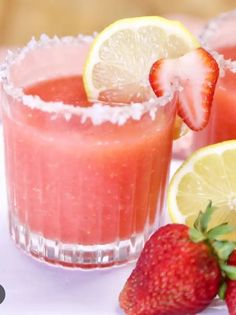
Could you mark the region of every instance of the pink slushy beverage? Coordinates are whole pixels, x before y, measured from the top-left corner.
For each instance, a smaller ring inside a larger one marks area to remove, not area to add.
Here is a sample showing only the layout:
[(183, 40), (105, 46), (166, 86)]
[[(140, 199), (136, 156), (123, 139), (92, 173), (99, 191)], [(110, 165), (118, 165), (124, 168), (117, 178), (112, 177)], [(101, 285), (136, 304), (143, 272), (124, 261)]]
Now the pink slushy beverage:
[[(171, 156), (172, 140), (172, 132), (176, 111), (174, 99), (151, 100), (136, 104), (105, 104), (98, 101), (91, 103), (87, 100), (81, 76), (84, 63), (92, 38), (67, 39), (55, 40), (45, 39), (38, 43), (33, 42), (21, 51), (9, 65), (4, 82), (3, 115), (11, 234), (16, 243), (24, 250), (36, 257), (48, 262), (65, 266), (87, 268), (109, 266), (123, 263), (137, 258), (146, 240), (160, 222)], [(155, 106), (155, 115), (151, 114)]]

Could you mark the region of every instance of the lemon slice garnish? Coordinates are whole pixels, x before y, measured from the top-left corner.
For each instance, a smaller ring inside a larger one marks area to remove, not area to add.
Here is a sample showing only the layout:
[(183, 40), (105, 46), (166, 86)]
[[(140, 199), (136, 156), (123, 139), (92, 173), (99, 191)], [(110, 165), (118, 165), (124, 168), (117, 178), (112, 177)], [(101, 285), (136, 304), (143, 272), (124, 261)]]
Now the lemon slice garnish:
[(147, 16), (145, 17), (130, 18), (119, 20), (105, 28), (102, 32), (97, 35), (92, 45), (84, 68), (83, 77), (85, 89), (89, 99), (100, 99), (113, 100), (122, 102), (139, 101), (149, 98), (152, 93), (149, 83), (149, 72), (152, 65), (155, 61), (161, 58), (176, 58), (198, 47), (199, 43), (191, 33), (178, 21), (173, 21), (157, 16)]

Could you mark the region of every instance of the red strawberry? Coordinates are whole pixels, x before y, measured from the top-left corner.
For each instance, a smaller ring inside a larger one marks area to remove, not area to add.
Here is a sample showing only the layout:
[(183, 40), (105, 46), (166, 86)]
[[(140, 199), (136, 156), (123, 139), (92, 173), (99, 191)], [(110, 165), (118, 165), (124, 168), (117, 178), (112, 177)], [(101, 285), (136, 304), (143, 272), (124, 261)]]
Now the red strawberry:
[(198, 48), (181, 57), (176, 59), (161, 59), (154, 63), (150, 72), (149, 80), (153, 90), (157, 96), (161, 96), (173, 90), (173, 88), (180, 87), (178, 94), (178, 114), (188, 126), (190, 129), (197, 131), (202, 129), (206, 126), (209, 119), (210, 111), (216, 84), (219, 74), (219, 68), (215, 60), (207, 51), (202, 48)]
[[(230, 315), (236, 315), (236, 280), (232, 280), (228, 279), (227, 282), (227, 286), (226, 290), (225, 299), (228, 309)], [(236, 266), (236, 249), (231, 255), (228, 262), (228, 265), (232, 266)]]
[[(119, 297), (120, 305), (127, 315), (178, 315), (195, 314), (201, 311), (207, 307), (218, 292), (223, 278), (221, 270), (221, 265), (223, 266), (225, 250), (227, 242), (216, 240), (219, 236), (233, 230), (225, 224), (207, 231), (207, 226), (213, 210), (210, 204), (207, 208), (205, 213), (200, 212), (198, 219), (195, 223), (194, 228), (190, 228), (182, 224), (170, 224), (161, 228), (148, 240), (132, 273), (128, 279)], [(216, 254), (218, 250), (222, 250), (219, 258), (222, 263), (220, 265)], [(227, 259), (229, 254), (227, 250)]]

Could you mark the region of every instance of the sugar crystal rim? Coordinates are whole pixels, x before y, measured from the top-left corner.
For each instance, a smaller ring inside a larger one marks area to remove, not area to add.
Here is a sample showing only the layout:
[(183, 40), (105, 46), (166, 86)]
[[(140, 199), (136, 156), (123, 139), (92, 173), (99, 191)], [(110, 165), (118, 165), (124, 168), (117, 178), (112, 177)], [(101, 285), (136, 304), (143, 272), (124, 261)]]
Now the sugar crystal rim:
[(211, 37), (216, 33), (222, 23), (227, 19), (232, 17), (236, 19), (236, 9), (226, 12), (222, 13), (211, 19), (208, 22), (203, 29), (202, 33), (200, 34), (199, 38), (201, 45), (211, 53), (217, 62), (219, 66), (221, 73), (223, 76), (226, 70), (230, 70), (231, 72), (236, 73), (236, 60), (228, 59), (225, 58), (223, 54), (218, 53), (216, 50), (209, 47), (208, 42)]
[[(66, 120), (68, 120), (74, 115), (81, 116), (81, 122), (85, 122), (89, 117), (95, 126), (106, 122), (110, 122), (114, 124), (122, 125), (129, 119), (140, 120), (145, 113), (149, 113), (152, 119), (155, 118), (158, 106), (163, 106), (170, 102), (174, 97), (174, 90), (167, 95), (160, 97), (151, 97), (148, 101), (128, 104), (115, 103), (115, 105), (111, 105), (98, 101), (93, 102), (92, 106), (86, 107), (75, 106), (72, 104), (66, 104), (62, 102), (51, 102), (43, 101), (40, 97), (24, 94), (23, 88), (14, 87), (10, 80), (9, 69), (15, 63), (25, 58), (28, 52), (38, 48), (47, 47), (60, 44), (72, 44), (91, 43), (97, 34), (95, 32), (92, 36), (88, 35), (68, 36), (60, 38), (56, 36), (50, 37), (44, 34), (41, 35), (39, 40), (37, 40), (33, 37), (29, 43), (25, 47), (17, 49), (13, 51), (9, 50), (4, 63), (0, 67), (0, 77), (5, 93), (29, 108), (34, 109), (38, 109), (44, 112), (55, 114), (55, 119), (58, 114), (63, 114)], [(54, 115), (52, 115), (53, 120)]]

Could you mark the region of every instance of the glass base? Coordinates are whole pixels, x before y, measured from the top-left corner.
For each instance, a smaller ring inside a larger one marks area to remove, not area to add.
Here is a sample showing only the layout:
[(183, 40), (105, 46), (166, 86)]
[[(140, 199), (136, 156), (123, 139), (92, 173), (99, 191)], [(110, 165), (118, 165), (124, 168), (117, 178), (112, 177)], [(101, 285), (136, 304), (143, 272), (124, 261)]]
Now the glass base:
[(39, 234), (30, 231), (25, 225), (21, 224), (17, 218), (10, 213), (10, 233), (13, 239), (18, 246), (19, 247), (29, 254), (38, 259), (49, 263), (66, 267), (77, 268), (96, 268), (111, 267), (111, 266), (124, 264), (133, 261), (137, 259), (146, 241), (154, 229), (149, 228), (142, 234), (133, 235), (130, 239), (117, 241), (113, 243), (93, 245), (84, 245), (64, 243), (57, 240), (48, 239)]

